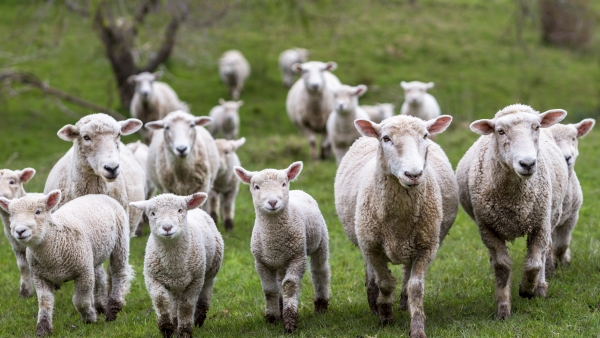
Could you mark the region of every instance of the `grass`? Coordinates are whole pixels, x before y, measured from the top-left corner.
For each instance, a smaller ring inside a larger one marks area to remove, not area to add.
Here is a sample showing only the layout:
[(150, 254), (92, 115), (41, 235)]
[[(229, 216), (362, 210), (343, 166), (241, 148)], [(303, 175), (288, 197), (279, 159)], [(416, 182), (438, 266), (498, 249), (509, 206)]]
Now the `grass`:
[[(449, 131), (436, 137), (455, 166), (477, 136), (467, 129), (472, 120), (490, 117), (504, 106), (518, 102), (529, 104), (540, 111), (561, 107), (568, 111), (567, 123), (598, 115), (600, 84), (597, 37), (592, 51), (577, 54), (540, 44), (536, 19), (525, 21), (522, 44), (516, 40), (516, 8), (512, 0), (420, 0), (414, 8), (399, 0), (361, 1), (326, 0), (300, 3), (301, 11), (286, 3), (258, 0), (240, 3), (216, 26), (200, 31), (187, 27), (180, 32), (177, 47), (165, 68), (165, 81), (171, 84), (196, 115), (206, 114), (227, 91), (218, 78), (216, 61), (224, 49), (239, 48), (251, 62), (252, 74), (243, 94), (241, 135), (249, 140), (238, 152), (244, 167), (251, 170), (287, 167), (292, 161), (303, 160), (306, 167), (292, 187), (310, 193), (319, 203), (329, 229), (331, 241), (332, 295), (329, 313), (315, 316), (312, 311), (312, 286), (307, 274), (302, 287), (299, 328), (294, 337), (375, 337), (408, 336), (409, 314), (395, 311), (395, 325), (380, 328), (366, 303), (362, 257), (346, 238), (336, 214), (333, 199), (334, 160), (310, 163), (307, 143), (287, 118), (284, 105), (287, 91), (281, 87), (276, 61), (279, 52), (294, 45), (311, 49), (311, 59), (338, 62), (336, 73), (344, 84), (366, 83), (370, 89), (360, 102), (403, 102), (399, 81), (416, 79), (437, 82), (431, 93), (437, 97), (444, 112), (456, 118)], [(426, 276), (425, 309), (427, 317), (426, 330), (429, 336), (526, 337), (598, 336), (600, 329), (600, 232), (598, 228), (600, 184), (596, 168), (600, 167), (600, 135), (595, 131), (580, 143), (580, 156), (576, 168), (586, 198), (572, 239), (572, 266), (560, 269), (550, 283), (548, 299), (521, 300), (517, 291), (524, 254), (524, 239), (518, 239), (509, 249), (515, 265), (512, 282), (513, 317), (501, 323), (495, 320), (493, 276), (476, 226), (462, 210)], [(0, 66), (33, 72), (56, 87), (117, 110), (118, 99), (109, 65), (88, 20), (67, 11), (61, 5), (11, 0), (0, 3)], [(267, 325), (263, 318), (264, 301), (249, 246), (254, 214), (250, 193), (244, 185), (238, 197), (235, 232), (225, 236), (225, 259), (216, 285), (207, 322), (195, 335), (225, 337), (282, 335), (282, 325)], [(0, 104), (0, 166), (13, 169), (34, 167), (38, 173), (25, 187), (30, 192), (42, 191), (48, 171), (71, 145), (55, 136), (59, 128), (78, 119), (61, 113), (53, 100), (33, 91), (11, 97), (5, 89)], [(83, 325), (71, 302), (72, 282), (57, 292), (54, 316), (55, 336), (159, 337), (151, 302), (143, 283), (142, 268), (146, 237), (132, 239), (131, 263), (138, 272), (125, 307), (115, 322)], [(0, 237), (0, 337), (28, 337), (34, 335), (38, 301), (18, 298), (18, 270), (7, 240)], [(167, 22), (159, 16), (148, 19), (140, 39), (142, 58), (160, 41), (151, 37)], [(92, 113), (79, 107), (68, 106), (81, 115)], [(592, 13), (598, 19), (600, 6), (593, 3)], [(392, 268), (397, 278), (401, 279), (401, 268)]]

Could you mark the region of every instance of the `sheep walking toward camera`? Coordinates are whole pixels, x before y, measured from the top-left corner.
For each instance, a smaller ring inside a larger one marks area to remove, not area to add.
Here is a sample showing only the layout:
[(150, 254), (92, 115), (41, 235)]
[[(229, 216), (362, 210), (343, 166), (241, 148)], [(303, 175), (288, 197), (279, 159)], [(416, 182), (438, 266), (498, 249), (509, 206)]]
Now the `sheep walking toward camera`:
[(481, 135), (462, 158), (456, 169), (461, 205), (478, 226), (482, 241), (489, 251), (491, 264), (495, 275), (497, 318), (501, 320), (511, 316), (510, 284), (512, 264), (506, 243), (527, 235), (527, 253), (523, 267), (523, 274), (519, 292), (520, 297), (545, 297), (548, 287), (545, 276), (553, 271), (551, 248), (552, 244), (551, 231), (561, 218), (563, 200), (568, 188), (568, 168), (561, 151), (553, 140), (545, 133), (540, 132), (540, 128), (547, 128), (562, 120), (566, 115), (565, 110), (550, 110), (541, 114), (527, 105), (515, 104), (506, 107), (498, 112), (493, 119), (476, 121), (471, 124), (471, 130)]
[(241, 52), (237, 50), (230, 50), (225, 52), (219, 60), (219, 72), (222, 82), (229, 87), (231, 96), (235, 101), (239, 100), (245, 82), (250, 74), (250, 66), (248, 62)]
[(239, 119), (239, 108), (243, 105), (244, 101), (226, 101), (222, 99), (219, 100), (220, 105), (213, 107), (208, 115), (213, 119), (209, 127), (210, 132), (214, 138), (220, 134), (227, 140), (232, 140), (238, 137), (240, 120)]
[(440, 114), (440, 108), (438, 102), (431, 94), (427, 93), (428, 90), (434, 87), (434, 82), (425, 83), (418, 81), (406, 82), (402, 81), (401, 85), (405, 93), (405, 100), (401, 107), (400, 114), (414, 116), (425, 120), (429, 120), (438, 117)]
[(327, 310), (330, 290), (330, 270), (328, 260), (328, 233), (326, 225), (317, 203), (311, 196), (300, 190), (289, 190), (289, 183), (296, 179), (302, 169), (302, 162), (295, 162), (286, 169), (282, 170), (266, 169), (259, 172), (251, 172), (237, 166), (235, 172), (242, 182), (250, 185), (256, 216), (251, 241), (251, 250), (255, 260), (255, 266), (260, 278), (266, 302), (265, 319), (270, 323), (282, 318), (285, 333), (291, 333), (296, 329), (298, 320), (298, 300), (300, 289), (300, 283), (305, 272), (307, 256), (310, 256), (310, 267), (314, 290), (314, 298), (315, 312), (323, 312)]
[(426, 270), (434, 258), (438, 249), (453, 223), (458, 211), (458, 188), (451, 164), (442, 149), (435, 143), (429, 140), (430, 136), (443, 132), (453, 120), (450, 116), (444, 115), (428, 121), (409, 116), (394, 116), (378, 124), (365, 120), (355, 120), (356, 128), (365, 136), (355, 142), (341, 162), (337, 171), (334, 185), (336, 210), (348, 238), (359, 247), (364, 257), (366, 268), (367, 299), (373, 313), (378, 314), (381, 325), (393, 323), (393, 296), (396, 280), (386, 264), (403, 264), (404, 277), (400, 300), (400, 310), (410, 310), (410, 337), (425, 337), (425, 315), (423, 303)]
[[(128, 263), (130, 230), (127, 213), (117, 201), (105, 195), (87, 195), (72, 200), (52, 213), (53, 209), (58, 205), (61, 198), (61, 190), (54, 190), (47, 194), (30, 194), (15, 200), (0, 198), (0, 207), (10, 214), (10, 233), (12, 237), (27, 248), (27, 256), (38, 298), (38, 306), (37, 337), (52, 333), (53, 327), (52, 322), (54, 303), (54, 289), (64, 283), (73, 280), (74, 284), (73, 303), (84, 323), (97, 322), (97, 313), (105, 313), (107, 322), (115, 319), (125, 303), (125, 297), (129, 292), (133, 271)], [(110, 280), (107, 287), (106, 275), (102, 264), (109, 259), (108, 270)]]
[(375, 105), (361, 105), (360, 107), (368, 114), (371, 121), (377, 123), (381, 123), (385, 119), (390, 117), (394, 115), (395, 108), (394, 104), (388, 103), (378, 103)]
[(304, 63), (308, 61), (309, 51), (303, 48), (292, 48), (294, 49), (289, 49), (282, 52), (279, 57), (279, 67), (281, 71), (283, 84), (287, 87), (291, 87), (294, 83), (294, 72), (291, 67), (296, 63)]

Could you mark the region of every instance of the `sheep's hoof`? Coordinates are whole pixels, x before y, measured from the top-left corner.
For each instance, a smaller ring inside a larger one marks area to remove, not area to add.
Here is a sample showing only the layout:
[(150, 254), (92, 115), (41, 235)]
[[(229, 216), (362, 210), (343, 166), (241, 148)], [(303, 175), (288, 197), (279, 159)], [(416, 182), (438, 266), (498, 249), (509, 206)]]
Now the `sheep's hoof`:
[(32, 286), (29, 286), (22, 284), (20, 290), (20, 297), (24, 298), (28, 298), (32, 296), (33, 296), (33, 291), (31, 287)]
[(411, 328), (410, 334), (409, 332), (410, 338), (426, 338), (426, 335), (424, 329), (416, 331), (417, 330), (413, 331)]
[(105, 311), (105, 307), (103, 305), (99, 304), (100, 305), (96, 305), (95, 308), (98, 314), (103, 314), (107, 311)]
[(207, 315), (208, 307), (204, 304), (199, 301), (196, 307), (195, 314), (194, 325), (198, 327), (202, 327), (202, 326), (205, 321), (207, 317)]
[(159, 330), (162, 334), (164, 338), (170, 338), (174, 336), (176, 328), (170, 321), (168, 322), (163, 322), (158, 324), (159, 328)]
[(373, 314), (376, 315), (379, 313), (378, 305), (377, 304), (377, 300), (379, 293), (379, 289), (376, 284), (374, 280), (375, 279), (372, 279), (368, 281), (367, 288), (367, 295), (369, 306)]
[(224, 223), (225, 230), (228, 232), (232, 232), (233, 231), (234, 223), (232, 219), (226, 219)]
[(504, 303), (502, 304), (498, 304), (497, 317), (498, 320), (504, 320), (510, 318), (511, 316), (510, 306), (508, 304)]
[(298, 318), (298, 314), (297, 310), (291, 308), (287, 308), (283, 310), (283, 317), (284, 331), (287, 335), (287, 333), (292, 333), (297, 327)]
[(322, 299), (318, 299), (314, 301), (315, 308), (315, 312), (318, 313), (323, 313), (327, 311), (328, 307), (328, 300)]
[(266, 314), (265, 317), (266, 322), (271, 324), (276, 322), (279, 318), (276, 316), (272, 314)]
[(546, 298), (547, 294), (548, 284), (546, 283), (539, 283), (537, 287), (536, 287), (534, 291), (535, 297), (537, 297)]
[(43, 318), (38, 322), (37, 327), (36, 337), (42, 337), (46, 335), (50, 335), (52, 332), (52, 327), (48, 319), (47, 318)]
[(118, 312), (122, 309), (122, 304), (112, 299), (109, 299), (109, 300), (106, 313), (106, 321), (112, 321), (116, 320)]
[(186, 327), (182, 327), (178, 328), (177, 332), (177, 336), (183, 338), (191, 338), (192, 336), (193, 330), (191, 326), (184, 326)]
[(385, 326), (393, 324), (394, 319), (393, 318), (393, 309), (392, 304), (377, 304), (378, 309), (379, 313), (379, 322), (381, 326)]
[(425, 318), (424, 314), (420, 313), (415, 313), (412, 319), (411, 320), (410, 330), (410, 334), (409, 334), (411, 338), (426, 338), (425, 330), (424, 328), (425, 322)]
[(534, 292), (525, 290), (524, 289), (522, 286), (522, 284), (520, 284), (519, 289), (519, 295), (520, 297), (530, 299), (534, 297), (535, 296)]

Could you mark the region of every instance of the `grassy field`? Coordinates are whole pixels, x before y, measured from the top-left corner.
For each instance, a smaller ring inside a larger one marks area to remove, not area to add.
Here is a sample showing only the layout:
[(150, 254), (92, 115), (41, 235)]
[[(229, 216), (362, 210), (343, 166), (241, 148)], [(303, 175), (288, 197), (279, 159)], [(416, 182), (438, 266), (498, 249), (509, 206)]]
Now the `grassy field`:
[[(201, 31), (187, 27), (180, 32), (178, 44), (169, 62), (164, 67), (165, 79), (192, 108), (193, 114), (204, 115), (228, 92), (217, 76), (217, 59), (225, 49), (239, 48), (250, 61), (253, 71), (243, 94), (241, 135), (248, 141), (238, 152), (245, 169), (286, 168), (292, 161), (304, 160), (305, 168), (292, 188), (305, 190), (319, 202), (331, 235), (332, 298), (327, 314), (313, 315), (312, 287), (308, 273), (303, 283), (299, 327), (294, 337), (377, 337), (408, 336), (409, 313), (395, 312), (396, 324), (381, 329), (366, 302), (363, 263), (359, 250), (349, 243), (336, 216), (333, 197), (334, 160), (310, 163), (307, 143), (289, 121), (284, 108), (287, 91), (281, 85), (276, 59), (282, 50), (295, 46), (311, 49), (311, 60), (336, 61), (339, 66), (335, 73), (344, 84), (368, 84), (369, 92), (361, 99), (361, 103), (394, 102), (399, 107), (404, 97), (398, 83), (403, 80), (435, 81), (436, 87), (430, 92), (437, 97), (443, 112), (456, 118), (448, 131), (436, 137), (455, 166), (476, 137), (467, 127), (473, 119), (488, 118), (505, 106), (520, 101), (542, 111), (555, 107), (568, 110), (567, 123), (598, 116), (600, 97), (599, 41), (597, 37), (590, 52), (575, 53), (540, 44), (536, 17), (525, 21), (522, 44), (517, 41), (515, 1), (505, 0), (420, 0), (414, 8), (401, 1), (324, 0), (315, 2), (299, 2), (302, 15), (291, 5), (263, 0), (239, 2), (220, 23)], [(426, 331), (430, 337), (598, 337), (600, 332), (600, 231), (598, 227), (600, 191), (600, 133), (594, 131), (580, 143), (580, 156), (576, 167), (585, 199), (572, 243), (572, 266), (560, 268), (550, 282), (548, 298), (528, 300), (518, 297), (517, 290), (525, 251), (523, 238), (510, 245), (514, 266), (512, 285), (513, 317), (503, 323), (495, 320), (494, 284), (488, 256), (474, 224), (462, 210), (428, 272), (425, 295)], [(89, 20), (67, 11), (60, 4), (9, 0), (0, 2), (0, 67), (31, 71), (50, 84), (95, 102), (118, 110), (118, 97), (110, 68)], [(249, 248), (254, 212), (250, 193), (244, 185), (238, 197), (234, 233), (225, 235), (225, 259), (216, 284), (208, 319), (203, 327), (194, 331), (197, 336), (238, 337), (283, 335), (282, 325), (267, 325), (263, 318), (264, 300)], [(5, 87), (0, 102), (0, 167), (14, 169), (33, 167), (38, 173), (25, 189), (31, 192), (41, 191), (50, 168), (71, 146), (55, 135), (62, 126), (79, 120), (62, 112), (53, 99), (31, 90), (14, 97)], [(133, 238), (130, 261), (137, 273), (125, 307), (115, 322), (84, 325), (71, 302), (73, 283), (66, 284), (57, 292), (54, 316), (54, 337), (159, 337), (155, 316), (142, 277), (143, 253), (147, 237)], [(34, 335), (38, 300), (18, 298), (18, 271), (7, 239), (0, 236), (0, 337), (29, 337)], [(143, 30), (139, 43), (143, 57), (160, 41)], [(146, 31), (158, 31), (166, 22), (162, 17), (150, 17)], [(74, 106), (68, 107), (82, 116), (93, 112)], [(594, 2), (592, 12), (600, 20), (600, 4)], [(397, 278), (401, 281), (401, 268), (392, 268)], [(124, 138), (125, 142), (136, 140), (135, 136)]]

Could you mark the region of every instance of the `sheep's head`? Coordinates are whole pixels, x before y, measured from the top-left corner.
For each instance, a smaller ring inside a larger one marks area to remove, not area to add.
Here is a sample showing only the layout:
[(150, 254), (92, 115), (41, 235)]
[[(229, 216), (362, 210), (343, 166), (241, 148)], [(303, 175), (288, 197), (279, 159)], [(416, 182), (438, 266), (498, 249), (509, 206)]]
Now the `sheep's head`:
[(193, 148), (196, 141), (196, 137), (197, 133), (196, 126), (203, 126), (209, 124), (212, 120), (212, 118), (204, 116), (197, 117), (183, 111), (179, 110), (169, 113), (166, 117), (161, 120), (146, 123), (145, 127), (150, 130), (158, 130), (163, 129), (164, 137), (164, 141), (170, 152), (181, 158), (185, 158)]
[(564, 124), (556, 124), (551, 127), (550, 128), (553, 138), (561, 150), (564, 157), (570, 170), (574, 167), (576, 160), (579, 154), (578, 149), (578, 139), (588, 134), (595, 124), (595, 119), (587, 118), (576, 124), (562, 125)]
[(149, 221), (152, 234), (159, 239), (164, 239), (168, 240), (178, 238), (184, 234), (187, 230), (187, 212), (197, 208), (203, 204), (207, 198), (207, 193), (199, 192), (188, 196), (179, 196), (172, 194), (163, 194), (156, 196), (149, 200), (129, 203), (130, 206), (144, 211)]
[(221, 98), (219, 102), (223, 110), (223, 123), (233, 127), (234, 122), (237, 118), (239, 109), (244, 103), (244, 100), (236, 101), (226, 101)]
[[(132, 134), (141, 128), (142, 122), (137, 119), (130, 119), (118, 122), (113, 118), (105, 114), (93, 114), (84, 117), (77, 122), (75, 126), (71, 125), (66, 125), (58, 131), (58, 136), (64, 140), (73, 142), (76, 154), (96, 175), (101, 177), (107, 182), (112, 182), (116, 180), (119, 174), (120, 156), (120, 136)], [(86, 168), (81, 168), (81, 170), (86, 170)]]
[(315, 61), (310, 61), (302, 64), (298, 63), (292, 65), (292, 70), (296, 73), (301, 74), (303, 80), (306, 87), (308, 91), (313, 92), (321, 92), (325, 88), (326, 84), (325, 78), (323, 74), (327, 71), (332, 71), (337, 68), (337, 64), (331, 61), (326, 63)]
[(407, 189), (415, 188), (423, 182), (427, 158), (428, 146), (430, 145), (429, 136), (443, 132), (450, 124), (453, 118), (447, 114), (428, 121), (424, 121), (412, 116), (401, 115), (386, 119), (379, 124), (366, 120), (355, 120), (355, 126), (362, 135), (379, 139), (378, 159), (380, 167), (385, 173), (395, 176), (403, 187)]
[(390, 117), (394, 115), (395, 108), (394, 104), (388, 103), (377, 103), (379, 110), (382, 121), (383, 120)]
[(256, 212), (260, 212), (264, 214), (277, 214), (286, 209), (289, 202), (289, 183), (297, 178), (302, 169), (303, 165), (301, 161), (292, 163), (287, 169), (280, 170), (270, 169), (266, 169), (259, 172), (250, 172), (239, 166), (234, 167), (234, 171), (243, 183), (250, 185), (250, 189), (253, 199)]
[(215, 141), (219, 155), (220, 162), (219, 163), (219, 172), (227, 172), (231, 173), (236, 163), (235, 158), (235, 153), (238, 148), (245, 144), (246, 139), (243, 137), (237, 140), (231, 140), (219, 139), (215, 140)]
[(516, 104), (507, 107), (497, 113), (493, 119), (489, 120), (477, 120), (470, 125), (471, 130), (481, 135), (490, 135), (493, 139), (493, 143), (499, 154), (499, 159), (505, 167), (513, 170), (521, 179), (530, 179), (536, 171), (539, 146), (540, 128), (547, 128), (561, 121), (567, 115), (566, 111), (559, 109), (550, 110), (540, 114), (530, 107), (525, 105)]
[(418, 81), (406, 82), (402, 81), (400, 84), (404, 90), (405, 94), (405, 100), (409, 105), (414, 106), (419, 106), (423, 103), (425, 95), (428, 89), (435, 87), (433, 82), (426, 83)]
[(149, 101), (153, 96), (153, 87), (154, 81), (158, 79), (163, 75), (162, 70), (154, 73), (143, 72), (137, 75), (131, 75), (127, 80), (128, 83), (133, 84), (135, 83), (136, 88), (136, 92), (139, 94), (143, 101)]
[(33, 168), (26, 168), (22, 170), (18, 170), (0, 169), (0, 197), (3, 197), (9, 199), (19, 198), (25, 195), (23, 184), (30, 180), (34, 176), (36, 172)]
[(339, 113), (348, 113), (355, 110), (358, 105), (358, 97), (362, 96), (367, 90), (367, 86), (361, 84), (355, 87), (344, 85), (338, 87), (333, 90), (334, 104), (334, 109)]
[(20, 243), (27, 246), (36, 245), (42, 241), (45, 235), (51, 220), (51, 213), (53, 208), (58, 205), (61, 199), (61, 190), (52, 190), (48, 195), (40, 194), (29, 194), (21, 198), (10, 200), (4, 197), (0, 197), (0, 207), (10, 214), (10, 235)]

